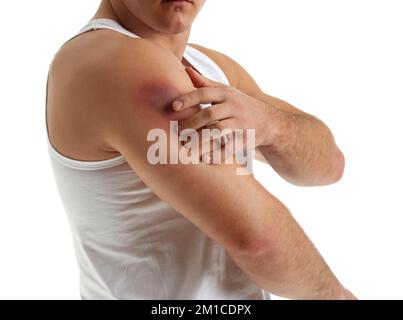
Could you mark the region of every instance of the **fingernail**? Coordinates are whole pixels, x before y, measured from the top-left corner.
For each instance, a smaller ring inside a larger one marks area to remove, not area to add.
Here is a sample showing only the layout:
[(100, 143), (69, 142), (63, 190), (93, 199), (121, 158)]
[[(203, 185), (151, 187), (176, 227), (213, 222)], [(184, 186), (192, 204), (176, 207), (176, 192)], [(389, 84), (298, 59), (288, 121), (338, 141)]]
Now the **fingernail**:
[(175, 101), (173, 104), (173, 108), (176, 110), (180, 110), (182, 108), (183, 104), (183, 102), (179, 101)]

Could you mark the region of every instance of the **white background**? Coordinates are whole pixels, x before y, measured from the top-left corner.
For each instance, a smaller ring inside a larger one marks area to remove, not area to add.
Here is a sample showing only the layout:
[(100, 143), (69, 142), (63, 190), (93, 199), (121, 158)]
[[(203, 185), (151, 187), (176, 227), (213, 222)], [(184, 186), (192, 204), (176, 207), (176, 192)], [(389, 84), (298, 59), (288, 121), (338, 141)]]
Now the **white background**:
[[(403, 50), (402, 40), (403, 22), (403, 4), (401, 0), (288, 0), (274, 1), (252, 0), (209, 0), (194, 26), (191, 41), (223, 52), (242, 64), (254, 77), (265, 92), (284, 99), (324, 120), (333, 131), (347, 161), (344, 179), (337, 185), (319, 188), (298, 188), (285, 183), (267, 166), (257, 164), (257, 178), (289, 207), (342, 282), (361, 299), (403, 299), (403, 241), (402, 166)], [(98, 5), (99, 0), (39, 1), (24, 1), (3, 2), (0, 23), (0, 137), (1, 141), (0, 176), (0, 299), (79, 299), (77, 269), (67, 220), (55, 186), (48, 158), (45, 135), (44, 108), (46, 74), (52, 56), (60, 46), (92, 17)]]

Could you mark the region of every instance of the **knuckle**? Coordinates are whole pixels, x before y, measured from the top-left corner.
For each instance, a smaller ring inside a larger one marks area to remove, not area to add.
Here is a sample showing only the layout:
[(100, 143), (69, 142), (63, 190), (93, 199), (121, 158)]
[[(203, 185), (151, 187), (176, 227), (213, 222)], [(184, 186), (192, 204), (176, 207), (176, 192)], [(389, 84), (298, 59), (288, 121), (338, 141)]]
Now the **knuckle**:
[(190, 94), (183, 96), (181, 99), (184, 104), (188, 104), (191, 100), (192, 98), (191, 94)]
[(231, 85), (225, 87), (225, 93), (226, 91), (228, 95), (229, 94), (233, 92), (234, 91), (234, 87)]
[(215, 115), (215, 110), (211, 107), (210, 107), (206, 109), (205, 113), (208, 119), (213, 119)]
[(206, 89), (202, 88), (198, 90), (198, 95), (201, 100), (205, 99), (207, 95)]
[(240, 104), (238, 99), (232, 99), (231, 102), (232, 106), (236, 108), (239, 108), (241, 104)]
[(219, 131), (223, 130), (224, 126), (223, 126), (222, 122), (218, 121), (220, 122), (217, 122), (215, 125), (215, 129), (216, 127)]
[(233, 89), (232, 91), (231, 87), (228, 87), (224, 88), (224, 95), (227, 100), (230, 100), (232, 98), (233, 94)]

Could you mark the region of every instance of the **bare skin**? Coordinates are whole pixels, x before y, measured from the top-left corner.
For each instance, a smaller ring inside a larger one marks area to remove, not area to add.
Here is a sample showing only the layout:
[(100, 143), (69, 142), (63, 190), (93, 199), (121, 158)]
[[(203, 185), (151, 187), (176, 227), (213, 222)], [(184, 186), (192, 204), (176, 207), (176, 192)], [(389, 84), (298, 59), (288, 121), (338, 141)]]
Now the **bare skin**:
[[(169, 131), (169, 120), (186, 121), (200, 112), (194, 104), (178, 111), (172, 107), (173, 102), (193, 91), (195, 78), (186, 73), (183, 66), (188, 64), (182, 57), (192, 24), (204, 1), (197, 0), (185, 8), (149, 0), (109, 1), (104, 0), (95, 17), (113, 19), (144, 39), (132, 39), (109, 30), (100, 30), (82, 35), (68, 43), (55, 58), (49, 77), (47, 108), (47, 120), (50, 139), (55, 148), (68, 157), (86, 161), (103, 160), (122, 155), (145, 183), (161, 198), (215, 241), (225, 247), (239, 267), (260, 287), (281, 296), (296, 299), (354, 299), (352, 295), (343, 287), (284, 205), (259, 184), (251, 175), (239, 176), (235, 174), (236, 165), (151, 165), (145, 156), (151, 143), (145, 140), (150, 129), (159, 128)], [(225, 92), (236, 89), (254, 101), (259, 100), (276, 125), (282, 139), (288, 141), (283, 151), (277, 148), (274, 156), (272, 144), (266, 150), (264, 144), (274, 133), (267, 131), (267, 140), (262, 133), (260, 149), (267, 160), (287, 179), (302, 184), (317, 184), (337, 180), (340, 173), (335, 173), (322, 163), (323, 159), (319, 157), (315, 165), (308, 161), (297, 161), (302, 157), (309, 159), (317, 149), (326, 147), (314, 136), (328, 131), (322, 123), (315, 125), (309, 123), (313, 118), (274, 98), (263, 96), (251, 82), (243, 83), (244, 76), (232, 60), (212, 51), (198, 47), (215, 60), (226, 73), (233, 87)], [(320, 151), (326, 156), (338, 154), (330, 133), (327, 148)], [(314, 127), (300, 137), (294, 136), (310, 126)], [(304, 177), (307, 170), (315, 175), (314, 179)], [(301, 145), (296, 154), (289, 155), (291, 149)], [(133, 12), (142, 12), (144, 16), (136, 17)], [(213, 83), (204, 83), (208, 88)]]
[[(234, 85), (227, 86), (210, 80), (189, 69), (187, 71), (194, 84), (199, 89), (176, 99), (174, 103), (182, 102), (181, 110), (200, 103), (211, 103), (215, 105), (181, 122), (181, 129), (192, 128), (198, 130), (205, 127), (216, 128), (220, 130), (241, 128), (245, 129), (253, 127), (256, 131), (256, 148), (261, 157), (257, 159), (270, 164), (282, 177), (291, 183), (302, 186), (314, 186), (331, 184), (340, 180), (344, 170), (344, 156), (337, 146), (331, 132), (325, 124), (318, 119), (294, 107), (288, 103), (264, 93), (248, 73), (234, 61), (218, 52), (197, 46), (198, 49), (219, 63), (223, 70), (237, 70), (238, 73), (229, 78)], [(208, 125), (218, 120), (219, 122), (213, 125)]]

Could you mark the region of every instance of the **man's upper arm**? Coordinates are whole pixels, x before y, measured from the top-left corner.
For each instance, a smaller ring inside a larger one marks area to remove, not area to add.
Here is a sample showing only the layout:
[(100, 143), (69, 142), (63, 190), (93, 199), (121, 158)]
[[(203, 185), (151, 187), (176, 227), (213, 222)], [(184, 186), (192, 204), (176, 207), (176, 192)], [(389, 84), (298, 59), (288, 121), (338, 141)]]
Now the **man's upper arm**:
[[(268, 233), (267, 227), (271, 202), (275, 200), (252, 176), (236, 174), (237, 164), (208, 165), (196, 164), (150, 164), (147, 158), (148, 149), (155, 142), (147, 141), (147, 135), (151, 129), (162, 129), (169, 135), (169, 121), (189, 115), (174, 112), (170, 105), (176, 97), (193, 90), (193, 86), (184, 69), (174, 56), (164, 50), (149, 44), (144, 44), (144, 47), (140, 46), (125, 58), (126, 53), (121, 53), (121, 60), (107, 88), (101, 94), (106, 96), (105, 101), (110, 101), (103, 106), (103, 111), (108, 143), (123, 155), (137, 174), (156, 194), (193, 223), (206, 234), (229, 250), (239, 251), (243, 248), (250, 252), (252, 248), (265, 246)], [(169, 143), (164, 152), (170, 153)], [(179, 143), (176, 135), (172, 139)], [(190, 109), (186, 113), (197, 111)]]

